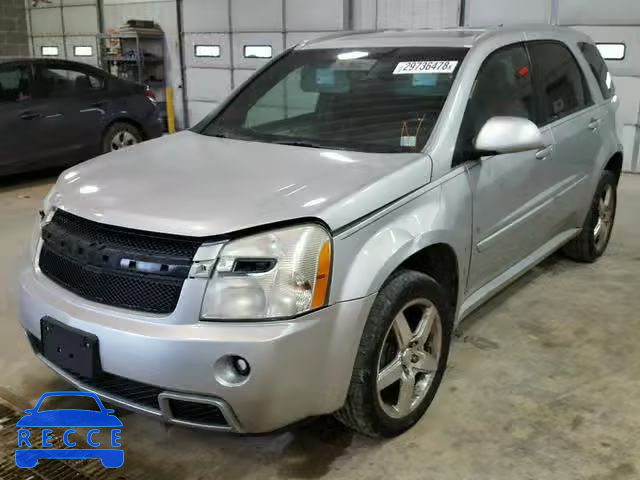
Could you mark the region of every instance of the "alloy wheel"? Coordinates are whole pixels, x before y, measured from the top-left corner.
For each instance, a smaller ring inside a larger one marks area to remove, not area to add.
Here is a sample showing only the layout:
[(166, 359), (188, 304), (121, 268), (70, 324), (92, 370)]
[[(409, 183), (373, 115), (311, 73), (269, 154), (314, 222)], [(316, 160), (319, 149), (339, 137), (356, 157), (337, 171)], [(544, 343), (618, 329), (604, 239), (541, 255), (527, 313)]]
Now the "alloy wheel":
[(138, 143), (137, 139), (132, 133), (125, 130), (117, 131), (110, 143), (111, 151), (119, 150), (128, 146), (130, 146)]
[(382, 409), (388, 416), (398, 419), (408, 416), (419, 406), (426, 397), (438, 369), (442, 347), (442, 328), (440, 316), (434, 304), (427, 299), (416, 299), (406, 304), (395, 317), (385, 337), (378, 361), (377, 382), (376, 382), (379, 404)]
[(599, 250), (603, 249), (607, 242), (612, 227), (615, 209), (615, 204), (613, 187), (608, 183), (602, 192), (598, 201), (597, 221), (593, 231), (594, 240), (596, 248)]

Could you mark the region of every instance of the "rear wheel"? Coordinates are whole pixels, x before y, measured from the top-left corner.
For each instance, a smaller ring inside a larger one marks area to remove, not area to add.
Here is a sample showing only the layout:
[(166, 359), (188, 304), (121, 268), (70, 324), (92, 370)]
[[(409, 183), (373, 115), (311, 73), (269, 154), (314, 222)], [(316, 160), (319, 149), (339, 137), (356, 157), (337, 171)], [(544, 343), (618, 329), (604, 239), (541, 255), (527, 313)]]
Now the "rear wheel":
[(603, 171), (580, 235), (575, 238), (564, 247), (562, 251), (568, 257), (578, 261), (587, 262), (593, 262), (603, 254), (608, 245), (613, 228), (617, 203), (617, 179), (614, 173), (609, 171)]
[(142, 142), (143, 138), (141, 131), (135, 126), (129, 123), (123, 122), (116, 122), (108, 128), (104, 135), (102, 147), (103, 153), (106, 153), (119, 150), (138, 143)]
[(443, 376), (447, 360), (451, 335), (451, 316), (444, 291), (436, 281), (424, 274), (412, 271), (399, 271), (381, 290), (373, 305), (362, 336), (345, 406), (335, 414), (336, 418), (349, 427), (365, 435), (388, 437), (398, 435), (412, 426), (422, 417), (435, 395)]

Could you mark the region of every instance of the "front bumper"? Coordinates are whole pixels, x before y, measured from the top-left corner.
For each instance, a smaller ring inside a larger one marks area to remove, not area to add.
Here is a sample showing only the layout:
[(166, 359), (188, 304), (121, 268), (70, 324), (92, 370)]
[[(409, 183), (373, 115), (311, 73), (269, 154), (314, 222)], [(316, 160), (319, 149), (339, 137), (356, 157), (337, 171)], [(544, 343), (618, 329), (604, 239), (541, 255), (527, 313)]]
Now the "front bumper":
[[(148, 387), (160, 397), (155, 407), (139, 403), (72, 376), (38, 355), (52, 369), (79, 388), (93, 391), (107, 400), (133, 410), (161, 417), (170, 422), (219, 430), (253, 433), (272, 431), (307, 417), (330, 413), (340, 408), (345, 401), (360, 337), (374, 296), (336, 304), (292, 320), (254, 323), (199, 322), (198, 315), (205, 282), (197, 279), (186, 280), (176, 311), (169, 315), (154, 315), (100, 305), (83, 299), (53, 283), (31, 265), (20, 274), (21, 324), (35, 342), (40, 338), (40, 319), (47, 315), (65, 324), (98, 336), (101, 367), (110, 376)], [(176, 417), (169, 406), (171, 399), (217, 406), (225, 417), (226, 424), (186, 421)], [(252, 371), (244, 383), (234, 385), (222, 383), (214, 376), (213, 365), (223, 355), (239, 355), (249, 362)]]

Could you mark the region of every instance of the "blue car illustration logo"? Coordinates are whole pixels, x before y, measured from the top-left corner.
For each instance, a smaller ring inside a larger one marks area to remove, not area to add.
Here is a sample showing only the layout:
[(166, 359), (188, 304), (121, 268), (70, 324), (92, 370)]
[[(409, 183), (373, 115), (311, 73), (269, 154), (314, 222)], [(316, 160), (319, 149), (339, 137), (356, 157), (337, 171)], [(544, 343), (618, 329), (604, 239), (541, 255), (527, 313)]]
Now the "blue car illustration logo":
[[(97, 395), (88, 392), (68, 391), (44, 393), (34, 408), (25, 410), (25, 415), (17, 422), (18, 432), (18, 448), (15, 453), (15, 461), (17, 466), (21, 468), (31, 468), (36, 466), (39, 459), (88, 459), (93, 458), (100, 459), (104, 467), (111, 468), (120, 468), (124, 462), (124, 453), (119, 443), (122, 423), (114, 414), (114, 410), (105, 408)], [(100, 411), (80, 409), (60, 409), (40, 411), (43, 401), (51, 397), (89, 397), (95, 400)], [(52, 448), (52, 428), (65, 428), (62, 438), (64, 445), (69, 448), (61, 449)], [(100, 448), (100, 443), (93, 437), (100, 432), (100, 428), (110, 429), (110, 448)], [(78, 438), (80, 434), (74, 428), (91, 428), (86, 435), (86, 443), (92, 448), (75, 448), (74, 436)], [(32, 448), (31, 427), (43, 428), (42, 433), (42, 448)]]

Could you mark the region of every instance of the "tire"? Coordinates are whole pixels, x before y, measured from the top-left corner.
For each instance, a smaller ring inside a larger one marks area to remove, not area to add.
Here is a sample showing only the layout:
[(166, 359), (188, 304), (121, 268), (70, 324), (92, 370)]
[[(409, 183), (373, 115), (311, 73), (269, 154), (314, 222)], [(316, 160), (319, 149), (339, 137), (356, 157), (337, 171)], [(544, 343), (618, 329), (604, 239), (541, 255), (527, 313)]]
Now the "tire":
[(116, 122), (110, 126), (104, 133), (102, 143), (102, 153), (106, 153), (114, 151), (139, 143), (143, 141), (143, 135), (139, 128), (127, 122)]
[(582, 262), (594, 262), (604, 253), (608, 245), (613, 228), (617, 203), (617, 177), (612, 171), (603, 171), (580, 234), (562, 248), (562, 253), (571, 259)]
[[(347, 427), (365, 435), (375, 437), (391, 437), (401, 434), (420, 420), (434, 398), (445, 371), (451, 339), (452, 315), (444, 289), (432, 278), (422, 273), (402, 269), (392, 276), (379, 293), (368, 316), (359, 347), (345, 405), (333, 415)], [(427, 339), (422, 353), (417, 346), (402, 349), (396, 319), (403, 317), (410, 330), (404, 330), (404, 338), (410, 337), (414, 340), (421, 338)], [(403, 389), (410, 372), (414, 372), (417, 387), (407, 387), (405, 391), (411, 391), (411, 404), (401, 401)], [(420, 326), (429, 315), (433, 320), (429, 334), (422, 336), (417, 335)], [(398, 361), (400, 365), (400, 379), (390, 382), (396, 375), (379, 376), (380, 372), (397, 372)], [(417, 366), (428, 369), (430, 373), (418, 372)], [(380, 378), (381, 389), (379, 394), (378, 382)], [(392, 349), (395, 342), (397, 352)]]

